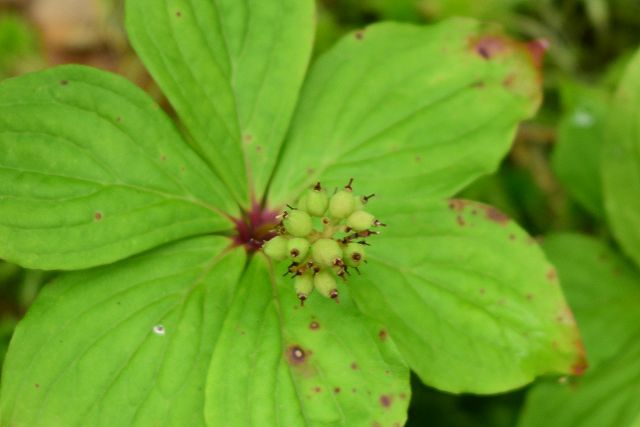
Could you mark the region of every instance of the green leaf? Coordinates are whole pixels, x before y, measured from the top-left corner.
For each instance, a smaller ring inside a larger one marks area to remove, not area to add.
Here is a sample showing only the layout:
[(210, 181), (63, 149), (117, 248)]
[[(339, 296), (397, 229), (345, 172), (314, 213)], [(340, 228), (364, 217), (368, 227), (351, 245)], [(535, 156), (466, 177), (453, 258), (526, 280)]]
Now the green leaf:
[(640, 304), (640, 272), (611, 248), (595, 239), (573, 234), (559, 234), (546, 237), (543, 246), (546, 253), (557, 268), (562, 284), (583, 336), (590, 366), (594, 367), (601, 361), (623, 350), (621, 346), (629, 341), (631, 337), (640, 333), (640, 313), (637, 309)]
[(545, 381), (535, 386), (529, 393), (524, 411), (519, 422), (519, 427), (630, 427), (640, 414), (640, 316), (637, 308), (640, 303), (640, 272), (623, 259), (606, 245), (594, 239), (578, 235), (562, 234), (545, 238), (544, 249), (558, 268), (558, 272), (584, 337), (590, 368), (583, 377), (559, 382)]
[(639, 51), (629, 65), (619, 87), (609, 114), (607, 129), (607, 137), (603, 148), (602, 171), (605, 205), (608, 219), (614, 235), (624, 251), (640, 266), (640, 135), (637, 124), (640, 119), (640, 53)]
[(204, 237), (182, 241), (110, 266), (67, 274), (45, 288), (15, 332), (3, 372), (1, 408), (2, 425), (39, 426), (204, 426), (204, 387), (209, 361), (244, 263), (244, 251), (221, 253), (229, 239), (218, 237)]
[(562, 183), (574, 199), (592, 214), (599, 218), (603, 217), (604, 207), (602, 197), (602, 188), (600, 166), (602, 155), (602, 148), (605, 138), (605, 126), (606, 114), (609, 107), (609, 98), (606, 92), (597, 88), (585, 86), (569, 82), (562, 85), (562, 94), (564, 106), (564, 113), (558, 126), (556, 147), (554, 151), (553, 162), (553, 168)]
[(608, 359), (594, 371), (579, 380), (562, 384), (555, 382), (545, 382), (534, 387), (528, 396), (518, 427), (631, 427), (640, 414), (640, 345), (640, 334), (626, 344), (625, 349), (619, 356)]
[(471, 20), (457, 19), (429, 27), (392, 23), (376, 24), (347, 36), (314, 64), (303, 90), (300, 103), (272, 184), (271, 197), (277, 206), (292, 202), (302, 189), (319, 179), (328, 186), (344, 185), (351, 176), (364, 183), (386, 203), (395, 204), (408, 198), (439, 199), (452, 195), (479, 176), (495, 170), (499, 161), (509, 150), (518, 122), (532, 115), (540, 102), (539, 77), (534, 65), (541, 51), (495, 34), (483, 34), (478, 23)]
[(172, 240), (196, 234), (230, 229), (233, 225), (220, 211), (233, 214), (238, 210), (215, 176), (182, 140), (172, 124), (147, 95), (122, 78), (90, 68), (66, 66), (5, 81), (0, 86), (0, 257), (28, 267), (47, 269), (77, 269), (108, 263)]
[(384, 330), (358, 312), (345, 289), (341, 296), (339, 305), (314, 293), (302, 308), (296, 297), (291, 280), (282, 278), (278, 272), (270, 272), (262, 257), (255, 257), (245, 273), (212, 359), (207, 382), (206, 417), (209, 426), (340, 426), (403, 425), (410, 393), (407, 368), (399, 359), (394, 345)]
[(505, 391), (528, 383), (538, 374), (580, 372), (585, 366), (580, 337), (555, 275), (555, 271), (533, 239), (497, 209), (482, 204), (460, 200), (427, 204), (415, 199), (397, 207), (389, 207), (375, 212), (388, 225), (367, 249), (368, 263), (361, 276), (353, 275), (349, 287), (354, 299), (363, 312), (387, 326), (403, 357), (425, 383), (450, 392), (491, 393)]
[(212, 166), (241, 204), (248, 204), (248, 191), (256, 191), (250, 195), (260, 200), (271, 174), (294, 108), (310, 55), (314, 28), (314, 3), (310, 0), (246, 0), (174, 0), (159, 3), (155, 0), (128, 0), (127, 5), (127, 30), (133, 46), (174, 107), (193, 139), (193, 143)]

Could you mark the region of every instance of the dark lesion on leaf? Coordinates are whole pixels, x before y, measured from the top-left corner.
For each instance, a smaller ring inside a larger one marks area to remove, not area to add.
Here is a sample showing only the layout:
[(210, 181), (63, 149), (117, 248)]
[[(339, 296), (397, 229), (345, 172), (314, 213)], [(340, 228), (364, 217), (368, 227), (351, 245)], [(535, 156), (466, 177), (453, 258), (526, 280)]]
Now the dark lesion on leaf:
[(300, 365), (306, 362), (308, 356), (304, 349), (297, 345), (291, 345), (286, 351), (286, 355), (288, 362), (292, 365)]

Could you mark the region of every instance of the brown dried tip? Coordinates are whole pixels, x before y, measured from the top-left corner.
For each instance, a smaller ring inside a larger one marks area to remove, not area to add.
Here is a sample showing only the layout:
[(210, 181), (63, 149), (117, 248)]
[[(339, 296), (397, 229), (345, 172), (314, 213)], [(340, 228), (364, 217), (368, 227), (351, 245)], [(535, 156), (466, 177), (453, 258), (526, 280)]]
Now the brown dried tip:
[(338, 295), (339, 297), (338, 291), (339, 290), (335, 289), (331, 291), (329, 295), (331, 299), (335, 300), (337, 302), (335, 303), (339, 303)]
[(290, 255), (295, 258), (296, 257), (300, 255), (300, 253), (298, 249), (295, 248), (290, 251)]
[(298, 294), (297, 296), (300, 301), (302, 307), (303, 305), (304, 307), (304, 303), (307, 298), (307, 296), (303, 294)]
[(379, 221), (380, 220), (375, 220), (373, 224), (375, 226), (380, 226), (384, 227), (388, 226), (386, 224)]
[(317, 191), (321, 191), (321, 186), (320, 182), (318, 182), (314, 185), (313, 190)]
[(351, 258), (355, 261), (360, 261), (362, 259), (362, 255), (361, 254), (357, 252), (353, 252), (351, 256)]
[(365, 196), (362, 197), (364, 203), (367, 203), (369, 199), (373, 198), (374, 196), (375, 198), (375, 193), (372, 193), (372, 194)]
[(351, 178), (350, 179), (348, 183), (344, 188), (350, 191), (352, 191), (352, 184), (354, 180), (355, 179)]

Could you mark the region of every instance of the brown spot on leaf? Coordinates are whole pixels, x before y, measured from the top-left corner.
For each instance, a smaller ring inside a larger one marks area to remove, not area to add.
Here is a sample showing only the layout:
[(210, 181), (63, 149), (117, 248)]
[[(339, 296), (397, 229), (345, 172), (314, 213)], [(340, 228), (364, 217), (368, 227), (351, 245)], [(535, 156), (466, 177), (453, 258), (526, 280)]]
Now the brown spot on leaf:
[(181, 17), (182, 15), (181, 11), (176, 11), (175, 15), (177, 16), (175, 17)]
[(316, 321), (312, 321), (309, 326), (309, 328), (313, 330), (317, 330), (320, 326), (318, 322)]
[(526, 294), (526, 298), (528, 301), (532, 301), (534, 297), (533, 294), (529, 293)]
[(392, 404), (392, 400), (391, 396), (385, 395), (381, 395), (379, 399), (381, 406), (383, 406), (385, 408), (389, 408)]
[(511, 233), (510, 235), (509, 233), (509, 239), (513, 241), (513, 240), (517, 239), (516, 238), (515, 234)]
[(486, 216), (488, 219), (501, 225), (505, 225), (509, 222), (509, 217), (496, 208), (491, 206), (487, 206), (485, 207), (486, 211)]
[(479, 291), (481, 295), (484, 295), (486, 292), (485, 288), (480, 288), (480, 289)]
[(313, 175), (315, 173), (315, 169), (313, 168), (307, 168), (307, 170), (306, 170), (308, 175)]
[(557, 279), (557, 274), (556, 269), (552, 267), (552, 268), (549, 269), (546, 274), (546, 278), (551, 282), (555, 282)]
[(100, 221), (103, 217), (102, 213), (100, 212), (95, 212), (94, 217), (96, 221)]
[(485, 86), (485, 82), (483, 81), (476, 81), (471, 84), (471, 87), (476, 88), (484, 88)]
[(502, 84), (505, 88), (510, 88), (513, 86), (516, 79), (516, 75), (513, 73), (512, 73), (508, 75), (503, 79)]
[(416, 163), (420, 163), (422, 160), (422, 156), (418, 155), (416, 155), (415, 158)]
[(549, 42), (544, 39), (538, 39), (527, 43), (525, 45), (533, 64), (538, 68), (541, 68), (546, 50), (549, 48)]
[(69, 82), (66, 80), (61, 80), (60, 83), (63, 87), (64, 86), (68, 85)]
[(364, 30), (357, 30), (356, 32), (355, 30), (354, 37), (358, 40), (362, 40), (364, 37)]
[(587, 361), (583, 359), (575, 363), (571, 366), (571, 371), (573, 375), (579, 376), (583, 375), (586, 371), (588, 367)]
[(448, 204), (449, 208), (450, 209), (459, 212), (461, 212), (464, 208), (469, 202), (465, 200), (459, 199), (450, 199)]
[(335, 387), (333, 391), (334, 391), (335, 394), (339, 394), (341, 392), (341, 388), (339, 387)]
[(464, 219), (461, 215), (457, 215), (457, 218), (456, 218), (458, 225), (462, 227), (466, 225), (466, 221)]
[(489, 60), (499, 54), (503, 52), (507, 49), (507, 44), (504, 38), (499, 37), (497, 36), (488, 35), (478, 38), (470, 40), (472, 49), (483, 59)]
[(288, 362), (293, 365), (298, 365), (303, 364), (306, 360), (307, 356), (304, 350), (300, 347), (296, 345), (288, 347), (286, 354)]
[(316, 393), (320, 393), (322, 391), (321, 387), (317, 386), (312, 390)]
[(117, 118), (116, 116), (116, 122), (120, 123), (121, 121), (122, 123), (122, 119), (119, 115)]
[(402, 400), (405, 400), (407, 396), (406, 395), (404, 392), (402, 392), (399, 394), (399, 398)]
[(358, 364), (356, 362), (352, 362), (350, 366), (352, 370), (357, 370), (358, 368)]
[(387, 337), (388, 337), (388, 333), (386, 329), (381, 329), (378, 334), (379, 339), (382, 341), (386, 341)]
[(376, 421), (377, 422), (374, 422), (372, 423), (372, 427), (383, 427), (382, 424)]
[(40, 384), (37, 383), (35, 384), (34, 385), (35, 388), (40, 388)]
[(160, 158), (161, 161), (166, 161), (167, 158), (166, 155), (161, 155)]
[(574, 344), (578, 351), (578, 357), (571, 367), (571, 372), (575, 375), (583, 375), (588, 367), (588, 363), (586, 359), (586, 351), (583, 342), (580, 340), (575, 340)]

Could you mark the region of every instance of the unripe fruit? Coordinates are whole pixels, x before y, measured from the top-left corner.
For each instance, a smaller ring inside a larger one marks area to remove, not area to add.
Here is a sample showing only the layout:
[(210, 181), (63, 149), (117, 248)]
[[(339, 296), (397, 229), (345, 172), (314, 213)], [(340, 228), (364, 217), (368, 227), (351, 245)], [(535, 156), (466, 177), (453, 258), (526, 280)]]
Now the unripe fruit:
[(296, 206), (298, 210), (305, 211), (307, 211), (307, 196), (305, 192), (300, 198), (298, 201)]
[(360, 266), (365, 259), (365, 250), (363, 245), (356, 243), (349, 243), (344, 250), (344, 254), (343, 259), (347, 266), (352, 267), (356, 267)]
[(297, 276), (294, 279), (294, 288), (298, 298), (303, 304), (305, 299), (306, 300), (313, 290), (314, 288), (313, 280), (312, 276), (308, 274)]
[(288, 254), (292, 261), (299, 262), (303, 261), (306, 257), (309, 251), (310, 244), (307, 239), (298, 237), (296, 237), (289, 240), (287, 244), (287, 248)]
[(306, 212), (299, 210), (293, 210), (286, 213), (283, 222), (286, 232), (290, 234), (295, 237), (304, 237), (310, 234), (312, 230), (312, 222), (310, 216)]
[(314, 216), (319, 217), (323, 216), (327, 209), (329, 203), (329, 199), (326, 193), (323, 189), (318, 190), (314, 188), (308, 191), (305, 196), (306, 198), (306, 210), (310, 215)]
[(288, 254), (287, 247), (287, 239), (282, 236), (276, 236), (271, 239), (264, 244), (263, 249), (264, 252), (267, 256), (275, 261), (281, 261), (287, 258)]
[(348, 218), (346, 222), (346, 225), (357, 232), (366, 230), (370, 228), (374, 225), (375, 217), (369, 213), (363, 210), (359, 210), (352, 213)]
[(338, 294), (336, 282), (332, 274), (326, 271), (321, 271), (314, 276), (313, 283), (316, 290), (322, 295), (328, 298), (337, 298)]
[(332, 239), (323, 238), (318, 240), (312, 245), (311, 250), (313, 261), (317, 264), (323, 267), (330, 267), (334, 265), (335, 261), (341, 259), (342, 255), (342, 252), (337, 242)]
[(352, 192), (347, 190), (341, 190), (334, 194), (331, 198), (329, 202), (329, 210), (330, 216), (338, 219), (342, 219), (348, 217), (355, 209), (356, 199)]

